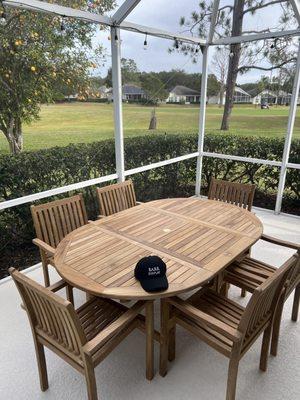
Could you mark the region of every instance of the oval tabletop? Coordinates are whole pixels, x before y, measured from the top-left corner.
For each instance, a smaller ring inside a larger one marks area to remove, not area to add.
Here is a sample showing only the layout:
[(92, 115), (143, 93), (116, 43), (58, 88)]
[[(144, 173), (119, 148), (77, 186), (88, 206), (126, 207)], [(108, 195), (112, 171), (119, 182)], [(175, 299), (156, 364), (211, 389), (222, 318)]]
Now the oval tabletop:
[[(172, 296), (199, 287), (207, 282), (248, 249), (261, 237), (263, 229), (261, 222), (254, 214), (236, 206), (216, 201), (196, 198), (176, 198), (151, 201), (88, 224), (72, 232), (63, 239), (56, 249), (54, 260), (58, 272), (69, 284), (99, 296), (120, 299), (151, 299)], [(149, 255), (158, 255), (166, 262), (169, 287), (167, 291), (156, 293), (146, 293), (134, 277), (134, 269), (138, 259)]]

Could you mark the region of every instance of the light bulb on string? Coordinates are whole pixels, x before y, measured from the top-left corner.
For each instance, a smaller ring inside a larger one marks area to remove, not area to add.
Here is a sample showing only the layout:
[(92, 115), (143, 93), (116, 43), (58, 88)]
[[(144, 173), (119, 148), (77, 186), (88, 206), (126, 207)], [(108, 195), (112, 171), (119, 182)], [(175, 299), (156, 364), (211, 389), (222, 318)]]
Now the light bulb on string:
[(174, 38), (175, 42), (175, 48), (178, 49), (179, 49), (179, 42), (177, 38)]
[(66, 33), (65, 18), (63, 15), (61, 18), (60, 31), (60, 33), (63, 37)]
[(144, 43), (144, 50), (147, 50), (148, 43), (147, 42), (147, 34), (146, 32)]
[(1, 12), (0, 19), (0, 24), (1, 26), (5, 26), (7, 22), (6, 15), (5, 11), (4, 10)]

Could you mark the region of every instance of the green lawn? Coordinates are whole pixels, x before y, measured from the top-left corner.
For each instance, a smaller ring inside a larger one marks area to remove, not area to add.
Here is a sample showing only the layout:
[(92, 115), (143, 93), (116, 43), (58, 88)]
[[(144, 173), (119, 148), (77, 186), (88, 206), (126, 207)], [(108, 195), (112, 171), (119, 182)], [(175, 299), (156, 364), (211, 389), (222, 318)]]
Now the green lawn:
[[(40, 115), (40, 119), (30, 125), (24, 126), (24, 146), (26, 151), (55, 146), (62, 146), (72, 143), (91, 142), (113, 137), (114, 130), (113, 125), (113, 106), (108, 104), (86, 103), (73, 103), (43, 106)], [(164, 105), (157, 108), (158, 131), (148, 131), (148, 128), (152, 107), (125, 104), (124, 109), (124, 131), (125, 137), (149, 134), (164, 133), (184, 133), (197, 132), (199, 108), (192, 106)], [(233, 111), (230, 134), (264, 136), (273, 137), (282, 137), (286, 130), (288, 114), (288, 107), (274, 107), (268, 110), (263, 110), (250, 106), (236, 106)], [(222, 114), (223, 110), (215, 106), (208, 106), (206, 124), (207, 132), (224, 133), (219, 131)], [(297, 117), (293, 138), (300, 138), (300, 118)], [(5, 138), (0, 136), (0, 152), (7, 152), (7, 146)]]

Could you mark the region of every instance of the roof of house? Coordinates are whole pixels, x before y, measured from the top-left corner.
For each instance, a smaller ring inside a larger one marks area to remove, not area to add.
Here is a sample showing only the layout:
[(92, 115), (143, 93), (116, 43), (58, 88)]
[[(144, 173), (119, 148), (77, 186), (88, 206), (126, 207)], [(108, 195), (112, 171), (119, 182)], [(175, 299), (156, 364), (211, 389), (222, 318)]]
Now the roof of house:
[(235, 88), (235, 92), (243, 94), (247, 96), (250, 96), (250, 94), (243, 89), (237, 86)]
[(135, 85), (131, 85), (127, 84), (128, 85), (123, 85), (122, 90), (123, 94), (132, 95), (142, 95), (146, 94), (144, 90), (140, 87)]
[(277, 93), (268, 89), (264, 89), (262, 90), (258, 88), (254, 88), (254, 89), (249, 90), (249, 94), (253, 97), (260, 95), (262, 96), (266, 95), (271, 97), (284, 96), (291, 96), (291, 94), (281, 90)]
[(170, 93), (180, 96), (180, 95), (185, 96), (190, 96), (188, 95), (196, 96), (200, 96), (200, 92), (197, 91), (187, 87), (179, 85), (177, 85), (172, 89)]

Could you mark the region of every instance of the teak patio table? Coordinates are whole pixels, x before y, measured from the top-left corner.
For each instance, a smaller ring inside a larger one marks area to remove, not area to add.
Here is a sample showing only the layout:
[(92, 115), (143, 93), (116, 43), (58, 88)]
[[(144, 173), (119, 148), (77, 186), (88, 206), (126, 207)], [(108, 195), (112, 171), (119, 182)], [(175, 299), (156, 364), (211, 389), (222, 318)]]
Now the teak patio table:
[[(58, 273), (71, 285), (96, 296), (118, 299), (138, 300), (142, 299), (147, 300), (145, 326), (147, 341), (146, 350), (147, 368), (146, 375), (149, 380), (153, 378), (154, 325), (153, 320), (153, 300), (173, 296), (199, 287), (210, 281), (254, 244), (262, 236), (263, 226), (255, 215), (239, 207), (212, 200), (205, 200), (197, 198), (176, 198), (151, 201), (88, 224), (72, 232), (63, 239), (56, 249), (54, 260)], [(134, 277), (134, 269), (138, 259), (152, 254), (160, 256), (166, 262), (169, 287), (167, 291), (156, 293), (146, 293)]]

